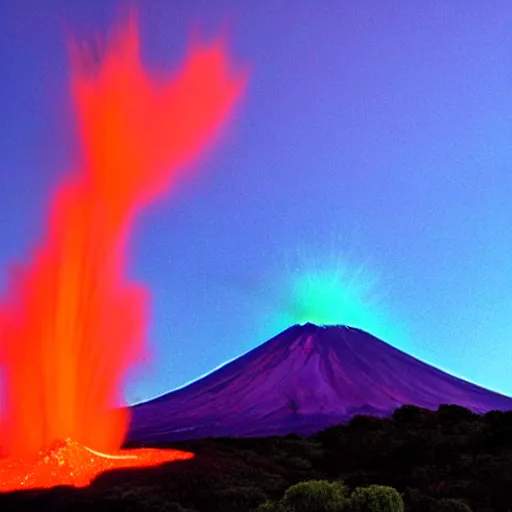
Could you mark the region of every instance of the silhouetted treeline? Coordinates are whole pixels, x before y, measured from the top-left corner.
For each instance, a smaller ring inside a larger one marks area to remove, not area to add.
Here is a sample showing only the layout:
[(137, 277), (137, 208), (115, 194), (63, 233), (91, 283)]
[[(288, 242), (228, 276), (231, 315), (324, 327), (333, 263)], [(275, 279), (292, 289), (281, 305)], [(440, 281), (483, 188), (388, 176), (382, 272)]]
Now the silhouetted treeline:
[[(308, 439), (292, 435), (280, 438), (246, 439), (213, 439), (175, 443), (167, 447), (194, 451), (196, 458), (147, 470), (124, 470), (103, 474), (87, 489), (58, 488), (45, 491), (20, 492), (0, 495), (0, 510), (104, 511), (205, 512), (248, 512), (259, 509), (267, 510), (287, 504), (289, 512), (299, 510), (285, 497), (297, 492), (328, 492), (329, 484), (342, 485), (346, 498), (363, 499), (370, 491), (356, 489), (384, 485), (388, 490), (377, 491), (385, 494), (397, 490), (407, 512), (512, 512), (512, 412), (491, 412), (481, 416), (457, 406), (442, 406), (435, 412), (407, 406), (398, 409), (390, 420), (359, 415), (346, 425), (329, 428)], [(324, 509), (332, 512), (349, 510), (347, 500)], [(300, 512), (322, 512), (323, 504), (315, 508), (300, 508)], [(317, 481), (303, 486), (289, 490), (295, 483)], [(371, 511), (364, 503), (354, 510)]]

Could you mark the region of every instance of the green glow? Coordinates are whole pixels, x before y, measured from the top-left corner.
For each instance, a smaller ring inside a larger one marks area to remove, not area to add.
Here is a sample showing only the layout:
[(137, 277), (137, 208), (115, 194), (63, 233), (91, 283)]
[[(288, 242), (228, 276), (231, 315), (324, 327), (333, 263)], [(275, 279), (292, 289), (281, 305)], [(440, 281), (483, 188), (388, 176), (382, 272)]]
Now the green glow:
[(384, 288), (376, 272), (371, 271), (368, 264), (352, 265), (348, 261), (341, 263), (339, 257), (337, 262), (324, 265), (303, 265), (288, 273), (278, 294), (281, 305), (278, 309), (278, 313), (273, 315), (267, 326), (273, 335), (294, 324), (304, 324), (308, 322), (320, 325), (345, 325), (362, 329), (394, 345), (408, 346), (403, 325), (394, 321), (383, 299), (390, 299), (389, 294), (384, 294)]
[(298, 324), (309, 322), (321, 325), (350, 324), (355, 325), (364, 324), (368, 311), (369, 294), (373, 283), (364, 281), (356, 282), (352, 279), (348, 279), (345, 274), (338, 270), (334, 272), (306, 272), (295, 277), (292, 283), (293, 290), (292, 294), (293, 314)]

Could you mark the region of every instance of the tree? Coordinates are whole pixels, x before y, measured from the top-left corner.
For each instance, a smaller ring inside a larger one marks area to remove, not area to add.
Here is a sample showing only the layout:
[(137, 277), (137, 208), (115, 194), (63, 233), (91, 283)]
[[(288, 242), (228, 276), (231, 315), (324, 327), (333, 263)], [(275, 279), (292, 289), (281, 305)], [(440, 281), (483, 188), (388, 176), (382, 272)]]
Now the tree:
[(366, 487), (359, 487), (354, 490), (350, 498), (350, 512), (404, 512), (404, 504), (401, 496), (396, 489), (387, 486), (377, 485), (373, 485)]
[(411, 405), (404, 405), (393, 412), (392, 418), (396, 425), (400, 426), (429, 427), (433, 427), (437, 422), (437, 417), (435, 412), (427, 409)]
[(301, 482), (290, 487), (285, 493), (284, 497), (281, 502), (286, 508), (296, 512), (339, 512), (343, 510), (347, 503), (347, 489), (342, 482), (330, 482), (323, 480), (311, 480), (313, 481)]
[(437, 416), (440, 422), (447, 425), (451, 424), (455, 424), (465, 422), (471, 422), (479, 420), (479, 415), (464, 407), (458, 405), (452, 404), (441, 404), (438, 409)]

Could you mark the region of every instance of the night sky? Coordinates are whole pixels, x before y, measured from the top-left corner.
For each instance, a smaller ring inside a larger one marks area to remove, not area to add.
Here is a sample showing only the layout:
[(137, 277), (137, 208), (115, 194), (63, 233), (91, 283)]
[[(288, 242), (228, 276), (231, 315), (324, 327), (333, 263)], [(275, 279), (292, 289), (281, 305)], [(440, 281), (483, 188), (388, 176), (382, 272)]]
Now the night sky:
[[(150, 336), (152, 358), (131, 372), (125, 393), (130, 402), (143, 400), (187, 383), (247, 351), (293, 323), (308, 321), (349, 324), (369, 331), (393, 345), (448, 372), (512, 396), (512, 151), (512, 5), (509, 0), (401, 0), (263, 0), (146, 0), (138, 6), (144, 62), (149, 69), (174, 70), (181, 63), (194, 26), (208, 39), (227, 27), (234, 64), (251, 66), (251, 79), (244, 99), (231, 117), (229, 128), (216, 147), (200, 164), (196, 179), (184, 182), (143, 214), (132, 237), (130, 275), (149, 286), (153, 297)], [(68, 80), (67, 36), (107, 35), (124, 3), (111, 0), (5, 0), (0, 3), (0, 279), (4, 287), (11, 263), (23, 262), (42, 235), (52, 191), (77, 162)]]

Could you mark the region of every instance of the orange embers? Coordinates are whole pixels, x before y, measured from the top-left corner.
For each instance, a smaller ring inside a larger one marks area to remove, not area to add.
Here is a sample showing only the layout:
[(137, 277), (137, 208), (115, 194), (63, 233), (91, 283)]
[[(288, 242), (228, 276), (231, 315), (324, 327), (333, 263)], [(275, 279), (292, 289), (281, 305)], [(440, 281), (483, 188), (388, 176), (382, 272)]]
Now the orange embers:
[[(47, 233), (33, 254), (29, 265), (13, 274), (10, 288), (0, 311), (0, 360), (3, 380), (0, 433), (2, 452), (12, 461), (2, 467), (2, 481), (9, 481), (6, 472), (13, 471), (15, 479), (29, 472), (27, 464), (34, 464), (32, 479), (47, 483), (46, 471), (50, 471), (53, 484), (61, 477), (70, 482), (71, 472), (81, 483), (116, 460), (130, 465), (176, 457), (175, 453), (140, 452), (135, 459), (96, 458), (102, 463), (87, 466), (88, 448), (113, 453), (122, 445), (129, 421), (128, 409), (115, 409), (122, 401), (122, 384), (127, 368), (141, 358), (145, 347), (147, 290), (125, 277), (126, 242), (134, 216), (143, 206), (173, 185), (186, 164), (198, 154), (217, 132), (244, 88), (245, 76), (232, 76), (223, 43), (192, 47), (181, 70), (172, 80), (150, 77), (141, 67), (137, 26), (132, 18), (95, 60), (91, 49), (74, 46), (72, 85), (82, 146), (81, 165), (61, 186), (53, 200)], [(70, 439), (79, 444), (66, 445), (58, 459), (73, 467), (72, 472), (64, 471), (47, 453), (54, 441)], [(75, 462), (65, 461), (67, 455), (77, 458)]]
[(78, 487), (85, 487), (98, 475), (109, 470), (135, 467), (140, 468), (159, 465), (168, 462), (190, 459), (195, 455), (191, 453), (172, 450), (141, 449), (120, 451), (110, 454), (105, 454), (90, 449), (68, 439), (62, 442), (56, 442), (46, 451), (42, 451), (35, 455), (4, 461), (0, 468), (0, 492), (5, 492), (23, 489), (47, 488), (59, 485), (70, 485)]

